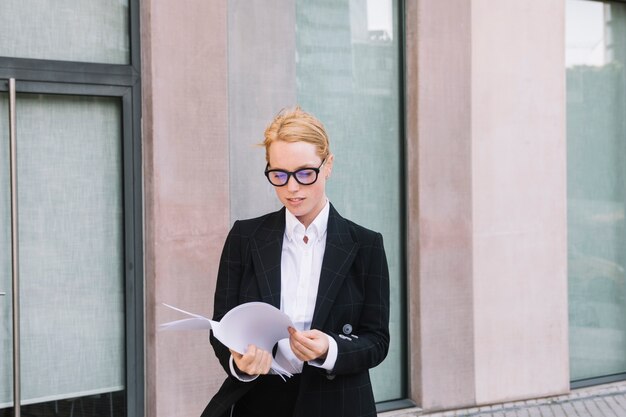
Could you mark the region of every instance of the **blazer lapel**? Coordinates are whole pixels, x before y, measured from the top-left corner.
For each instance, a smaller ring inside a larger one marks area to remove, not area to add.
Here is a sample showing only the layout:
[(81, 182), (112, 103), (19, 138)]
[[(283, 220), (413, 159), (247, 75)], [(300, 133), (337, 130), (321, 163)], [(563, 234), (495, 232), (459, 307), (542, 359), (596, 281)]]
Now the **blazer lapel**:
[(322, 328), (349, 269), (353, 262), (359, 246), (352, 238), (346, 220), (340, 216), (331, 203), (327, 231), (327, 238), (325, 251), (322, 266), (314, 314), (311, 327), (314, 328)]
[(280, 309), (281, 271), (281, 258), (283, 238), (285, 227), (285, 208), (273, 213), (260, 227), (254, 234), (251, 239), (251, 249), (252, 257), (262, 301), (274, 306)]

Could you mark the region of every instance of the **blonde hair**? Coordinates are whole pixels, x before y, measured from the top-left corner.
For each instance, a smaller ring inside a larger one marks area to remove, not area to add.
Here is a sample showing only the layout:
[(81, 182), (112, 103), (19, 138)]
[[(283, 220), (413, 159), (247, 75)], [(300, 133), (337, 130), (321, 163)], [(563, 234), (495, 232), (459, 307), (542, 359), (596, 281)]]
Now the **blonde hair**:
[(269, 149), (272, 143), (277, 141), (294, 142), (300, 141), (310, 143), (316, 146), (318, 155), (323, 159), (327, 158), (330, 154), (329, 140), (323, 124), (311, 114), (304, 111), (298, 106), (291, 108), (284, 108), (278, 113), (266, 129), (264, 133), (264, 140), (261, 145), (265, 147), (266, 153), (266, 160), (269, 164)]

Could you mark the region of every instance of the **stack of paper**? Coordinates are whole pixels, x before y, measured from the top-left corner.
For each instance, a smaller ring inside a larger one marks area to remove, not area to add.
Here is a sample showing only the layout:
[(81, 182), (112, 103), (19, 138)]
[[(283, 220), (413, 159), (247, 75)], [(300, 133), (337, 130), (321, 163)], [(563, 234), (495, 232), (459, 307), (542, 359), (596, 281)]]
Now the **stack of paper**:
[(212, 330), (214, 336), (223, 344), (234, 351), (242, 354), (246, 352), (248, 346), (252, 344), (264, 350), (271, 352), (278, 343), (276, 355), (272, 362), (271, 368), (273, 372), (282, 376), (292, 377), (292, 373), (286, 369), (293, 369), (289, 362), (285, 359), (284, 349), (290, 349), (288, 340), (289, 336), (288, 327), (294, 327), (289, 317), (284, 313), (270, 304), (259, 302), (250, 302), (238, 306), (229, 311), (219, 323), (207, 318), (172, 306), (164, 303), (165, 306), (191, 317), (159, 325), (159, 330), (169, 331), (174, 330)]

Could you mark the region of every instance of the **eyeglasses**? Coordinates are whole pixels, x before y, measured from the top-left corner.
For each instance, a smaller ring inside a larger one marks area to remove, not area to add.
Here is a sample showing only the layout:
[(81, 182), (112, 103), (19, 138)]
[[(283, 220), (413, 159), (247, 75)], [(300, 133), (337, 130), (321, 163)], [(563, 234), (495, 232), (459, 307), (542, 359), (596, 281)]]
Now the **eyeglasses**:
[(303, 168), (292, 172), (278, 169), (269, 169), (269, 164), (266, 165), (265, 174), (271, 184), (278, 187), (286, 185), (288, 182), (290, 177), (293, 176), (298, 183), (302, 185), (311, 185), (317, 181), (319, 172), (327, 159), (325, 158), (318, 168)]

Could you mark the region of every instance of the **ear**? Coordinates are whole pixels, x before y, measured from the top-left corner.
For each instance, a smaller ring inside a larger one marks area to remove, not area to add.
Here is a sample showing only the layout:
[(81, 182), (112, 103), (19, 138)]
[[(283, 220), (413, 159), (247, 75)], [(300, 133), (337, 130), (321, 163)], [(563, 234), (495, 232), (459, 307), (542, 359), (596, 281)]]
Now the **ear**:
[(332, 172), (332, 169), (334, 160), (334, 156), (335, 155), (331, 154), (327, 157), (327, 161), (324, 166), (324, 171), (325, 177), (327, 180), (330, 176)]

